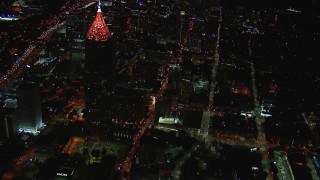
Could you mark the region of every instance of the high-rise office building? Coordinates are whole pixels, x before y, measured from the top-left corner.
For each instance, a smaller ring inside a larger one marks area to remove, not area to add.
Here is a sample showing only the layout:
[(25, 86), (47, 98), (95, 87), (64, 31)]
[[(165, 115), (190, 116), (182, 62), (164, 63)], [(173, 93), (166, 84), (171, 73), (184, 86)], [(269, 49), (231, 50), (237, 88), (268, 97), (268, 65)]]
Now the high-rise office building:
[(3, 139), (11, 138), (16, 134), (18, 133), (18, 127), (16, 117), (15, 109), (13, 108), (8, 108), (1, 105), (0, 110), (0, 141)]
[(95, 18), (87, 33), (86, 50), (86, 55), (85, 68), (87, 72), (92, 73), (96, 73), (100, 75), (104, 76), (104, 78), (109, 78), (113, 77), (114, 65), (114, 49), (112, 41), (113, 41), (110, 30), (106, 24), (99, 4), (97, 13)]
[(85, 66), (86, 86), (86, 91), (85, 95), (86, 103), (85, 113), (84, 115), (87, 120), (94, 123), (99, 124), (102, 122), (105, 117), (106, 107), (107, 98), (110, 91), (112, 90), (114, 81), (114, 51), (113, 40), (109, 29), (104, 20), (100, 6), (99, 2), (97, 13), (95, 18), (87, 33), (86, 44)]
[(84, 67), (85, 58), (86, 54), (85, 50), (86, 48), (86, 43), (85, 38), (81, 37), (80, 35), (76, 35), (72, 40), (70, 43), (70, 47), (71, 57), (72, 61), (78, 62), (77, 63), (81, 66), (79, 67)]
[(17, 111), (17, 116), (19, 124), (19, 131), (22, 131), (30, 133), (37, 133), (37, 131), (41, 128), (42, 122), (41, 102), (40, 91), (39, 87), (36, 83), (30, 82), (23, 82), (17, 89), (17, 100), (18, 104)]

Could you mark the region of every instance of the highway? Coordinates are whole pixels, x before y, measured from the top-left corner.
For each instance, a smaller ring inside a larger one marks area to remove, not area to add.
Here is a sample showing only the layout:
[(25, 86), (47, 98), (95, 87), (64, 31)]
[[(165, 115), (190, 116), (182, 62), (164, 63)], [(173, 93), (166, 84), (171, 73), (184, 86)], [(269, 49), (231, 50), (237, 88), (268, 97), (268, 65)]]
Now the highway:
[(72, 14), (77, 10), (77, 11), (85, 9), (96, 3), (95, 1), (91, 0), (83, 1), (78, 5), (73, 5), (66, 9), (61, 9), (61, 12), (59, 12), (54, 16), (47, 20), (46, 23), (41, 23), (38, 28), (47, 29), (43, 32), (35, 39), (32, 42), (28, 47), (28, 48), (23, 51), (22, 55), (19, 56), (13, 64), (11, 68), (6, 71), (0, 78), (0, 90), (6, 86), (10, 83), (15, 79), (20, 76), (23, 71), (28, 64), (32, 63), (33, 59), (34, 61), (38, 55), (43, 49), (47, 43), (51, 40), (52, 36), (66, 25), (65, 16), (65, 12), (68, 11)]
[(27, 162), (27, 161), (35, 155), (35, 153), (34, 149), (30, 148), (32, 149), (27, 150), (24, 154), (24, 155), (21, 156), (15, 160), (15, 164), (12, 169), (8, 172), (6, 172), (4, 176), (3, 175), (2, 180), (11, 180), (15, 179), (15, 178), (17, 174), (21, 169)]
[[(80, 8), (84, 10), (97, 2), (87, 1), (82, 1), (79, 6), (74, 5), (69, 7), (68, 9), (64, 9), (59, 12), (58, 15), (51, 17), (51, 21), (47, 21), (49, 24), (41, 24), (38, 26), (42, 29), (48, 29), (40, 34), (39, 34), (38, 38), (33, 41), (23, 53), (19, 56), (10, 69), (6, 70), (8, 71), (0, 77), (0, 90), (6, 86), (22, 74), (24, 68), (34, 60), (35, 60), (40, 52), (51, 39), (54, 34), (61, 29), (66, 26), (65, 15), (65, 11), (70, 10), (71, 13), (76, 10)], [(24, 155), (20, 156), (20, 158), (16, 160), (16, 165), (2, 177), (5, 180), (9, 180), (14, 179), (19, 171), (25, 164), (29, 159), (35, 155), (34, 149), (29, 149), (31, 150), (26, 151)]]

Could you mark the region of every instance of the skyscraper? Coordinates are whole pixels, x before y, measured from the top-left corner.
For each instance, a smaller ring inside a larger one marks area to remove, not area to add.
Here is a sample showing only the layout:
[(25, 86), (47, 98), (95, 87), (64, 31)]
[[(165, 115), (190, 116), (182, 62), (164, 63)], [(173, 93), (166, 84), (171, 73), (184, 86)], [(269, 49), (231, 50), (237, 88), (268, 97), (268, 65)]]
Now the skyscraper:
[(96, 73), (100, 75), (104, 76), (104, 78), (108, 78), (113, 76), (114, 66), (114, 50), (111, 33), (108, 27), (105, 22), (99, 3), (97, 13), (95, 18), (87, 33), (86, 51), (86, 55), (85, 68), (87, 72), (92, 73)]
[(17, 89), (17, 100), (18, 104), (17, 111), (17, 116), (19, 123), (19, 130), (22, 131), (26, 132), (35, 133), (38, 131), (41, 126), (42, 122), (41, 102), (40, 91), (38, 86), (36, 83), (28, 82), (23, 82)]
[(86, 119), (91, 122), (99, 124), (105, 116), (106, 104), (106, 100), (108, 93), (112, 90), (114, 81), (114, 51), (113, 40), (109, 29), (104, 20), (100, 6), (100, 1), (99, 3), (97, 13), (95, 18), (87, 33), (86, 48), (85, 73), (86, 79), (86, 91), (85, 95), (86, 103), (86, 110), (84, 115)]
[(3, 139), (5, 139), (13, 137), (18, 131), (18, 129), (16, 121), (16, 115), (15, 110), (14, 108), (10, 108), (4, 107), (3, 106), (1, 103), (0, 112), (0, 141)]

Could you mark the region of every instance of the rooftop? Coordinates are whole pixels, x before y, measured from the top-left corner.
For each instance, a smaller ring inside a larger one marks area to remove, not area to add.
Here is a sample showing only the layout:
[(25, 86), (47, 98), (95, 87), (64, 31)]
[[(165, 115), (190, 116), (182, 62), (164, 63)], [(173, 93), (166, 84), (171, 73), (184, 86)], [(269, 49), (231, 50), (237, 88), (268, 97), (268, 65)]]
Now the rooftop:
[(98, 9), (98, 10), (95, 18), (92, 24), (87, 33), (87, 39), (94, 41), (107, 41), (111, 38), (111, 34), (109, 29), (104, 20), (100, 6), (100, 4), (99, 2)]
[(18, 90), (32, 90), (37, 88), (38, 86), (39, 85), (33, 82), (23, 82), (23, 84), (22, 82), (18, 88)]

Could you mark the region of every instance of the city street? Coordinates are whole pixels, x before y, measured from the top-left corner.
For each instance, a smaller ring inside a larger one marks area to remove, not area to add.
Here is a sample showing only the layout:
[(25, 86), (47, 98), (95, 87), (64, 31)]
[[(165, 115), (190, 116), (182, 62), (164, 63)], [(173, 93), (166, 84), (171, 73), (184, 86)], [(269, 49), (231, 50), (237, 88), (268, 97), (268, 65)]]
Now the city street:
[(255, 105), (254, 111), (254, 115), (257, 129), (258, 133), (258, 137), (257, 138), (259, 142), (263, 144), (261, 149), (260, 147), (260, 152), (262, 156), (262, 166), (264, 171), (268, 174), (268, 178), (272, 178), (272, 176), (270, 172), (270, 168), (269, 153), (269, 148), (267, 143), (263, 125), (264, 121), (264, 119), (261, 115), (261, 107), (258, 98), (259, 97), (258, 92), (256, 85), (257, 81), (256, 83), (255, 76), (256, 76), (255, 71), (255, 67), (252, 60), (253, 56), (252, 57), (251, 40), (250, 38), (248, 41), (248, 54), (250, 62), (251, 74), (252, 80), (252, 84), (254, 103), (254, 107)]

